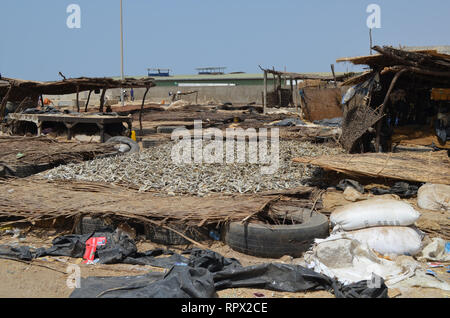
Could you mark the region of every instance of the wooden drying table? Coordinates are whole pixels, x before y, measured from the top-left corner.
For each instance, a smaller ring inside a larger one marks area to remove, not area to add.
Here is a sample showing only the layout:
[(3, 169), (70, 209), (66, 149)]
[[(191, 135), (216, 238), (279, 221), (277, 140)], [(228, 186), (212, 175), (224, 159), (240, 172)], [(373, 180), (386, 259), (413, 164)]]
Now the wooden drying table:
[(100, 132), (101, 142), (105, 142), (105, 125), (120, 123), (126, 123), (128, 128), (129, 133), (131, 136), (132, 124), (132, 116), (121, 116), (99, 115), (83, 115), (61, 114), (28, 114), (10, 113), (7, 118), (18, 121), (25, 121), (34, 123), (37, 127), (37, 136), (41, 135), (42, 129), (42, 124), (45, 122), (63, 123), (68, 131), (68, 139), (72, 139), (72, 128), (78, 124), (96, 124), (99, 128)]

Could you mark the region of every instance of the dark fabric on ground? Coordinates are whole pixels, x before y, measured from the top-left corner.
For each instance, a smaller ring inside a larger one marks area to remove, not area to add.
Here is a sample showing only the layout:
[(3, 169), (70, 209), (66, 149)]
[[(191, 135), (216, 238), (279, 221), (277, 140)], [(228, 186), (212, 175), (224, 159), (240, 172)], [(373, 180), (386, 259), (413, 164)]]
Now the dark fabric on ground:
[(213, 273), (225, 270), (232, 270), (238, 268), (242, 268), (241, 263), (237, 260), (233, 258), (226, 258), (219, 254), (215, 252), (208, 250), (203, 250), (197, 248), (183, 252), (183, 254), (190, 254), (188, 265), (195, 268), (200, 267), (207, 269)]
[(14, 259), (27, 261), (31, 261), (34, 257), (34, 256), (29, 247), (25, 246), (20, 246), (16, 247), (4, 245), (0, 245), (0, 258), (10, 259)]
[(340, 181), (336, 187), (338, 190), (345, 191), (346, 188), (350, 186), (351, 187), (352, 187), (356, 190), (361, 193), (364, 193), (364, 187), (358, 182), (354, 180), (348, 179), (344, 179)]
[(274, 126), (280, 126), (287, 127), (301, 125), (305, 125), (305, 123), (301, 120), (297, 118), (288, 118), (284, 119), (279, 122), (274, 124)]
[(395, 194), (402, 198), (410, 198), (416, 196), (418, 191), (419, 187), (415, 185), (411, 185), (405, 182), (397, 182), (389, 189), (377, 188), (373, 188), (369, 190), (372, 193), (376, 195), (391, 194)]
[(319, 125), (331, 127), (341, 127), (342, 125), (343, 118), (342, 117), (338, 117), (336, 118), (330, 119), (326, 119), (313, 121), (314, 124)]
[(239, 261), (233, 258), (226, 258), (215, 252), (196, 248), (185, 251), (181, 255), (167, 250), (157, 249), (138, 254), (135, 243), (128, 236), (116, 232), (112, 233), (97, 233), (90, 235), (68, 235), (55, 238), (52, 247), (48, 249), (42, 248), (35, 250), (25, 246), (15, 247), (0, 245), (0, 258), (24, 260), (30, 261), (34, 258), (46, 256), (68, 256), (76, 258), (83, 258), (85, 243), (90, 237), (107, 237), (106, 245), (98, 247), (97, 254), (100, 263), (106, 264), (123, 263), (129, 264), (148, 265), (169, 269), (167, 273), (151, 273), (139, 276), (113, 277), (91, 277), (81, 279), (81, 288), (75, 289), (70, 297), (75, 298), (111, 297), (132, 298), (208, 298), (218, 297), (215, 291), (230, 288), (258, 288), (284, 292), (298, 292), (322, 290), (333, 292), (338, 297), (387, 297), (387, 288), (381, 278), (382, 284), (379, 288), (369, 288), (370, 284), (364, 281), (347, 286), (343, 286), (333, 279), (298, 265), (269, 263), (246, 267), (242, 266)]
[(387, 288), (382, 279), (380, 288), (370, 288), (367, 281), (363, 281), (346, 286), (321, 274), (297, 265), (269, 263), (254, 266), (237, 268), (213, 273), (204, 268), (193, 268), (189, 266), (174, 266), (167, 274), (157, 273), (151, 273), (146, 275), (133, 277), (90, 277), (81, 280), (81, 288), (75, 289), (70, 298), (91, 298), (95, 297), (104, 298), (118, 297), (123, 298), (213, 298), (217, 297), (216, 291), (231, 288), (256, 288), (284, 292), (299, 292), (325, 290), (332, 292), (338, 298), (387, 298)]
[(258, 265), (222, 271), (214, 274), (214, 278), (216, 289), (237, 288), (245, 287), (266, 289), (275, 291), (296, 292), (311, 290), (327, 290), (331, 288), (332, 282), (330, 278), (298, 265), (293, 265), (272, 263)]
[(203, 268), (193, 268), (186, 266), (174, 266), (167, 274), (159, 273), (153, 273), (141, 276), (131, 277), (111, 277), (105, 278), (91, 277), (81, 280), (81, 288), (75, 289), (69, 298), (169, 298), (213, 298), (217, 297), (212, 274), (207, 270)]

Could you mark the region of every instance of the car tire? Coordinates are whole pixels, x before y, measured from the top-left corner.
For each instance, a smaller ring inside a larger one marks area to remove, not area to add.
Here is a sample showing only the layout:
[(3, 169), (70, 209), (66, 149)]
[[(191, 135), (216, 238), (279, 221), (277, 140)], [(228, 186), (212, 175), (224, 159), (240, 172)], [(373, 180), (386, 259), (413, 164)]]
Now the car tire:
[(79, 234), (83, 235), (87, 234), (91, 234), (95, 232), (99, 232), (112, 231), (114, 230), (114, 227), (111, 221), (100, 218), (91, 217), (85, 216), (78, 220), (77, 221), (75, 229), (75, 234)]
[[(146, 224), (145, 229), (145, 235), (147, 239), (154, 243), (166, 245), (184, 245), (191, 244), (191, 242), (174, 232), (168, 229), (158, 226), (151, 224)], [(179, 225), (169, 225), (169, 227), (179, 232), (193, 240), (198, 242), (202, 241), (209, 240), (208, 232), (205, 228), (191, 227), (189, 228), (185, 226)]]
[(305, 220), (304, 216), (308, 215), (307, 220), (301, 224), (285, 225), (276, 225), (249, 223), (233, 222), (226, 225), (224, 231), (224, 235), (225, 243), (234, 250), (249, 255), (266, 258), (279, 258), (286, 255), (294, 257), (299, 257), (310, 248), (316, 238), (326, 238), (329, 233), (329, 223), (328, 219), (325, 215), (315, 212), (309, 217), (310, 213), (307, 209), (295, 214), (295, 218), (300, 221)]
[(130, 150), (126, 152), (127, 154), (130, 153), (138, 153), (140, 150), (139, 144), (135, 141), (130, 138), (122, 136), (116, 136), (111, 138), (110, 138), (105, 142), (108, 143), (125, 144), (129, 146), (130, 148)]

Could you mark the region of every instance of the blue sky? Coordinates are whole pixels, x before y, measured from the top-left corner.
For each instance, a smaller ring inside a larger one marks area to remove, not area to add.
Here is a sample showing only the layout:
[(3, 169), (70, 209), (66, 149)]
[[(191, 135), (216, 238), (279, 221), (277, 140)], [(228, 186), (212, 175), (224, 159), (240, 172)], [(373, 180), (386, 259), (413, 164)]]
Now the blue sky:
[[(195, 67), (212, 66), (225, 66), (227, 72), (242, 71), (250, 73), (259, 73), (258, 65), (296, 72), (327, 72), (338, 57), (364, 55), (369, 54), (369, 45), (366, 7), (372, 3), (380, 5), (382, 27), (373, 31), (374, 43), (380, 45), (449, 45), (450, 15), (450, 1), (446, 0), (344, 0), (276, 0), (124, 0), (125, 62), (125, 75), (145, 75), (147, 67), (171, 68), (173, 74), (195, 74)], [(34, 80), (57, 80), (59, 70), (68, 77), (91, 76), (120, 76), (120, 0), (0, 0), (0, 24), (2, 32), (0, 43), (0, 72), (3, 76)], [(81, 29), (69, 29), (66, 25), (68, 14), (65, 9), (72, 3), (81, 6)], [(356, 70), (349, 65), (337, 64), (336, 71)]]

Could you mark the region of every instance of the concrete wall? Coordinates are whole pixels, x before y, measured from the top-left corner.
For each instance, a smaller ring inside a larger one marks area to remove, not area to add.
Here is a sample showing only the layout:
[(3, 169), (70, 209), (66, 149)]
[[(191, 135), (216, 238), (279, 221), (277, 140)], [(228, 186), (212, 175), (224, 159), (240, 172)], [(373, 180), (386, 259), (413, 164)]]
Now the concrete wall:
[[(159, 103), (164, 100), (166, 104), (170, 102), (169, 92), (175, 93), (178, 91), (184, 92), (193, 91), (198, 91), (198, 103), (206, 103), (212, 101), (219, 103), (228, 102), (239, 104), (242, 103), (249, 103), (254, 102), (258, 104), (262, 104), (262, 99), (263, 85), (243, 85), (241, 86), (228, 86), (192, 87), (152, 87), (146, 97), (147, 101)], [(70, 95), (48, 96), (43, 96), (50, 98), (57, 106), (60, 100), (65, 106), (67, 103), (75, 105), (76, 98), (76, 94), (68, 94)], [(106, 91), (106, 96), (111, 100), (117, 100), (120, 95), (120, 89), (111, 89)], [(134, 90), (135, 100), (142, 100), (145, 90), (141, 87)], [(100, 94), (96, 94), (92, 92), (89, 105), (99, 105)], [(180, 97), (184, 100), (195, 102), (195, 94)], [(80, 101), (86, 101), (89, 92), (82, 92), (80, 95)], [(84, 106), (84, 103), (79, 104)]]
[[(150, 89), (146, 99), (153, 102), (160, 102), (165, 99), (166, 104), (171, 101), (171, 97), (169, 97), (169, 92), (175, 93), (178, 91), (184, 92), (193, 91), (198, 91), (198, 103), (205, 103), (212, 101), (219, 103), (223, 102), (240, 103), (252, 103), (250, 102), (262, 103), (262, 98), (263, 86), (257, 85), (253, 85), (249, 86), (245, 85), (246, 86), (229, 86), (225, 87), (221, 86), (203, 87), (195, 87), (197, 86), (189, 87), (188, 86), (182, 87), (159, 87), (157, 86)], [(134, 89), (134, 95), (136, 100), (141, 100), (146, 89)], [(189, 95), (181, 96), (182, 99), (188, 101), (195, 102), (195, 94)], [(120, 95), (120, 90), (115, 90), (109, 93), (113, 96)]]

